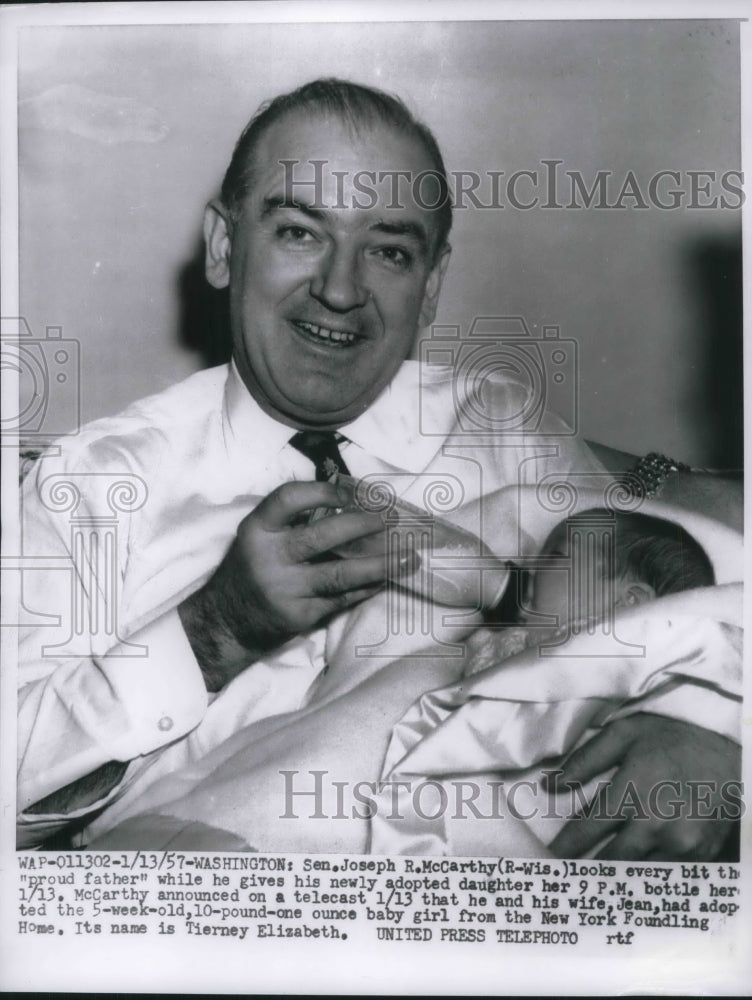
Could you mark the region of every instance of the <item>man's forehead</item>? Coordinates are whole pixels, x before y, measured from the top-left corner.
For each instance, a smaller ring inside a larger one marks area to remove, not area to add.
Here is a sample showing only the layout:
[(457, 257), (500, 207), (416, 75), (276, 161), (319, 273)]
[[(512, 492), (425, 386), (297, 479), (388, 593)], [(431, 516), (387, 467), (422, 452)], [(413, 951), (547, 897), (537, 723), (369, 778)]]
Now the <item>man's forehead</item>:
[[(254, 173), (268, 180), (276, 179), (284, 181), (294, 167), (295, 175), (308, 180), (318, 179), (342, 188), (353, 183), (355, 176), (375, 175), (377, 184), (393, 180), (392, 175), (400, 170), (416, 177), (421, 172), (432, 172), (435, 168), (427, 149), (416, 135), (407, 133), (377, 119), (353, 123), (333, 114), (314, 112), (306, 116), (300, 111), (293, 111), (269, 127), (260, 139), (254, 157)], [(378, 175), (387, 175), (381, 182)]]
[(244, 209), (249, 221), (267, 218), (284, 209), (301, 211), (308, 219), (350, 227), (376, 229), (382, 234), (405, 235), (419, 243), (423, 252), (428, 253), (435, 239), (438, 223), (435, 207), (443, 193), (429, 154), (419, 139), (378, 121), (355, 126), (334, 115), (304, 116), (296, 110), (275, 122), (259, 140), (252, 162), (252, 181)]

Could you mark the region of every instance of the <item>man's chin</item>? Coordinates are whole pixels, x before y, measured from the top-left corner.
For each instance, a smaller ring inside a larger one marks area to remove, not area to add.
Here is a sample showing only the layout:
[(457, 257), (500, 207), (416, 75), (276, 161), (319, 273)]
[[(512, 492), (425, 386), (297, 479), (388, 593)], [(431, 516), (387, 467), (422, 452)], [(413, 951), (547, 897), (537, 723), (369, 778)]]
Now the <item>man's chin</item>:
[(336, 429), (352, 422), (366, 410), (370, 404), (371, 400), (366, 402), (345, 406), (336, 410), (315, 408), (304, 408), (298, 409), (293, 413), (289, 412), (283, 416), (288, 421), (293, 420), (297, 428), (314, 428), (324, 430)]
[(331, 405), (338, 402), (336, 389), (324, 397), (316, 396), (303, 400), (299, 398), (295, 400), (281, 399), (277, 401), (268, 401), (269, 405), (263, 407), (274, 417), (297, 428), (335, 429), (353, 421), (369, 407), (375, 398), (372, 392), (352, 399), (342, 400), (338, 406)]

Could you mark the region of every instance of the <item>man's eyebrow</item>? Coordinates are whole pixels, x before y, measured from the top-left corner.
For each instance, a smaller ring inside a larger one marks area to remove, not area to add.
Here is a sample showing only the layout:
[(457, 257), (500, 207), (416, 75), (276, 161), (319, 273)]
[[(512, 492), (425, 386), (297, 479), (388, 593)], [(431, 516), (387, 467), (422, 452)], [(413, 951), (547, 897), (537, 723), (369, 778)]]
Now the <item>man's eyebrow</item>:
[(422, 252), (427, 254), (429, 247), (429, 239), (425, 227), (418, 222), (412, 221), (393, 221), (379, 220), (369, 227), (371, 231), (398, 236), (405, 236), (414, 240), (418, 243)]
[(262, 202), (261, 219), (269, 217), (277, 211), (283, 209), (294, 209), (318, 221), (322, 221), (325, 217), (326, 213), (322, 210), (297, 200), (289, 199), (282, 195), (266, 197)]

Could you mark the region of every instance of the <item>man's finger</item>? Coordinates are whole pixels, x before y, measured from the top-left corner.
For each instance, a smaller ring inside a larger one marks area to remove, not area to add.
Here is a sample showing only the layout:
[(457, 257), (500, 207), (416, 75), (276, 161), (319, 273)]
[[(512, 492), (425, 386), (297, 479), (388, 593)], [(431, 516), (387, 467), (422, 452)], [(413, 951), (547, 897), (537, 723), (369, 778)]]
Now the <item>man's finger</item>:
[(383, 585), (358, 588), (327, 597), (315, 598), (308, 603), (310, 614), (310, 627), (323, 625), (333, 615), (344, 611), (376, 595), (383, 589)]
[(712, 860), (720, 851), (732, 825), (726, 821), (702, 821), (688, 817), (663, 824), (656, 830), (655, 841), (651, 856), (657, 860)]
[(623, 822), (621, 818), (609, 815), (607, 794), (609, 785), (605, 785), (588, 807), (581, 815), (569, 821), (554, 839), (549, 846), (555, 855), (562, 858), (579, 858), (594, 847), (605, 837)]
[(608, 725), (600, 732), (581, 747), (574, 751), (562, 766), (561, 773), (556, 780), (559, 785), (566, 783), (585, 783), (622, 762), (628, 749), (634, 740), (628, 725), (628, 719), (618, 720)]
[(335, 560), (317, 564), (310, 568), (308, 583), (311, 592), (314, 596), (329, 598), (366, 588), (380, 587), (384, 584), (386, 577), (386, 567), (384, 557), (365, 557), (361, 558)]
[(329, 613), (342, 611), (378, 594), (383, 588), (383, 584), (351, 590), (336, 595), (330, 598), (325, 599)]
[(640, 819), (634, 819), (626, 822), (613, 839), (608, 842), (596, 856), (596, 858), (606, 860), (638, 860), (651, 856), (655, 846), (655, 828), (652, 824)]
[[(379, 515), (370, 513), (349, 512), (329, 517), (322, 518), (309, 525), (295, 527), (289, 533), (286, 545), (288, 556), (292, 562), (305, 562), (318, 556), (355, 540), (383, 532), (384, 524)], [(380, 547), (376, 539), (375, 544), (378, 549), (376, 556), (381, 557), (382, 565), (385, 561), (386, 549), (385, 541)]]
[(343, 505), (346, 499), (344, 492), (340, 491), (333, 483), (296, 481), (286, 483), (276, 489), (259, 503), (250, 516), (254, 518), (266, 529), (271, 531), (280, 530), (289, 525), (296, 516), (307, 510), (311, 510), (317, 507), (328, 507), (335, 508)]

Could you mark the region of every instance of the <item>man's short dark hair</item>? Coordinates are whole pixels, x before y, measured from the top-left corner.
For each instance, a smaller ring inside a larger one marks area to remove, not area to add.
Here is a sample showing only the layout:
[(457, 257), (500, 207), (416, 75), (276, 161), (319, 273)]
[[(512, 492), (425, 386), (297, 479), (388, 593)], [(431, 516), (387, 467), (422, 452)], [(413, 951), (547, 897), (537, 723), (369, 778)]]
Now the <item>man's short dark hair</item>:
[(614, 571), (616, 577), (627, 577), (650, 585), (658, 596), (715, 584), (712, 563), (702, 547), (680, 524), (638, 512), (611, 511), (597, 508), (580, 512), (567, 519), (567, 525), (592, 523), (596, 521), (600, 525), (612, 518), (615, 526)]
[(261, 106), (246, 126), (237, 143), (221, 187), (221, 198), (232, 219), (237, 217), (241, 206), (253, 183), (254, 157), (258, 143), (269, 128), (290, 113), (300, 111), (310, 114), (325, 113), (336, 116), (356, 132), (373, 125), (387, 126), (400, 133), (414, 136), (422, 145), (432, 162), (439, 188), (439, 196), (432, 202), (436, 207), (427, 209), (436, 213), (437, 231), (435, 255), (446, 243), (452, 222), (451, 198), (443, 159), (436, 140), (428, 127), (417, 119), (400, 99), (374, 88), (339, 79), (329, 78), (310, 82)]

